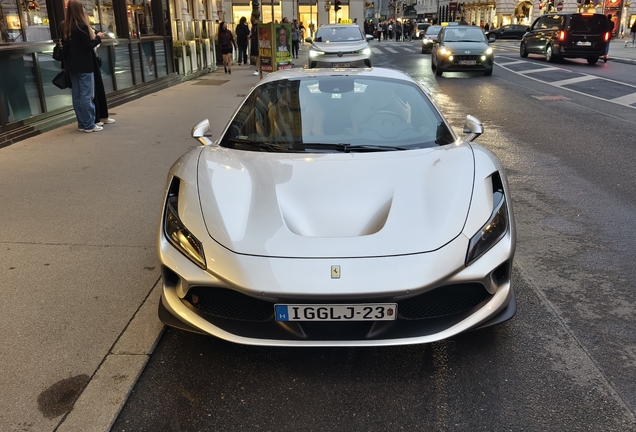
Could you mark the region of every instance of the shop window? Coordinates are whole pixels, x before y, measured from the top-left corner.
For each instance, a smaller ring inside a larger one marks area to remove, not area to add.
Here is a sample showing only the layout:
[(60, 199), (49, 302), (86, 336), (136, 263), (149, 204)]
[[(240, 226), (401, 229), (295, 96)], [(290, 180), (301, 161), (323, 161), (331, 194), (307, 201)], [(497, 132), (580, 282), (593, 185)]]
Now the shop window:
[(318, 9), (318, 5), (299, 5), (298, 9), (299, 11), (299, 22), (301, 22), (305, 28), (305, 37), (314, 37), (310, 30), (310, 24), (313, 23), (313, 27), (314, 31), (318, 28), (317, 21)]
[(51, 35), (48, 15), (45, 0), (0, 0), (0, 43), (24, 42), (29, 41), (42, 41), (51, 40)]
[(275, 20), (280, 23), (282, 20), (282, 13), (281, 6), (280, 2), (274, 1), (273, 8), (271, 3), (263, 2), (261, 4), (261, 22), (265, 23), (269, 23)]
[(131, 38), (138, 38), (140, 37), (154, 34), (154, 24), (152, 12), (151, 0), (126, 0), (128, 25)]
[(248, 5), (232, 5), (232, 20), (231, 24), (232, 26), (231, 30), (235, 35), (236, 27), (239, 23), (241, 17), (245, 17), (247, 20), (247, 24), (251, 27), (251, 21), (252, 7)]
[(14, 54), (7, 57), (3, 57), (0, 63), (0, 75), (2, 78), (0, 81), (0, 97), (5, 117), (4, 121), (8, 123), (25, 119), (34, 115), (40, 114), (40, 102), (35, 77), (33, 59), (33, 55)]
[[(349, 5), (346, 5), (342, 4), (340, 9), (337, 13), (337, 18), (340, 19), (349, 19)], [(333, 6), (330, 10), (329, 15), (329, 23), (333, 24), (337, 23), (336, 14), (335, 9), (334, 11)]]

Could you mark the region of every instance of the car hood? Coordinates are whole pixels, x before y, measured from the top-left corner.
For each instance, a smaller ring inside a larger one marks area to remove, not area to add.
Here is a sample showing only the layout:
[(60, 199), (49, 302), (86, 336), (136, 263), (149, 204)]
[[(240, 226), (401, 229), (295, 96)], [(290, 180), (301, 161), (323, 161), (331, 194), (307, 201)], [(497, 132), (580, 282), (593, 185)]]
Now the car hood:
[(358, 41), (336, 42), (329, 43), (325, 42), (313, 42), (312, 48), (319, 51), (334, 53), (341, 52), (345, 53), (357, 51), (361, 50), (368, 46), (368, 42), (365, 40), (356, 40)]
[(482, 54), (489, 48), (489, 44), (485, 42), (447, 42), (445, 41), (443, 46), (452, 51), (455, 51), (459, 54), (473, 55)]
[(426, 252), (436, 250), (454, 239), (462, 232), (469, 209), (473, 186), (474, 164), (472, 149), (466, 145), (450, 145), (426, 149), (390, 152), (321, 154), (271, 153), (229, 150), (221, 147), (207, 147), (202, 151), (198, 166), (199, 193), (201, 208), (208, 233), (216, 242), (237, 253), (273, 257), (303, 257), (308, 258), (385, 256)]

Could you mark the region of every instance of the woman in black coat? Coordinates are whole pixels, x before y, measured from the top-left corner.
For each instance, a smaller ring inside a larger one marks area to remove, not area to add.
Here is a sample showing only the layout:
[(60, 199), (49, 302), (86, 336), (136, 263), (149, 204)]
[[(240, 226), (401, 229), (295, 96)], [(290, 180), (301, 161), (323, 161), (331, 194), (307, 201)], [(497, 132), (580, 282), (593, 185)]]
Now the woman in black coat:
[(95, 89), (94, 84), (94, 48), (100, 43), (103, 33), (95, 34), (89, 24), (88, 18), (85, 13), (83, 4), (78, 0), (70, 0), (66, 11), (62, 35), (64, 50), (64, 56), (63, 67), (69, 74), (72, 86), (72, 100), (78, 123), (78, 129), (85, 132), (101, 131), (103, 127), (95, 125), (95, 107), (92, 100)]

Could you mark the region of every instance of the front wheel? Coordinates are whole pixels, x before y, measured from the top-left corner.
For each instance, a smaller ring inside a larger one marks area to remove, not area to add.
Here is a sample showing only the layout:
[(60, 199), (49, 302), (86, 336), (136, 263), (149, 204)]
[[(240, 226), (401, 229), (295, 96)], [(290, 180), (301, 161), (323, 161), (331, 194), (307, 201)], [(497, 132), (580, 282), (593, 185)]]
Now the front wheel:
[(524, 58), (527, 58), (528, 56), (527, 48), (526, 47), (526, 43), (524, 42), (522, 42), (520, 46), (520, 56)]

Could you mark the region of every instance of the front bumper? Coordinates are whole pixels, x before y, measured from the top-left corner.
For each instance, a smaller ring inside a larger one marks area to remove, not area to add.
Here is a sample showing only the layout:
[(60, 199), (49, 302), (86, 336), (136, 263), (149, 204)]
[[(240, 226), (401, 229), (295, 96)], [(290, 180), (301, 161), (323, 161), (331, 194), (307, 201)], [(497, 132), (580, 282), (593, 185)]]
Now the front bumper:
[[(447, 338), (465, 331), (505, 321), (515, 314), (516, 304), (510, 278), (514, 241), (509, 232), (501, 241), (469, 267), (463, 266), (468, 240), (462, 235), (436, 252), (404, 256), (355, 259), (289, 259), (243, 256), (233, 254), (226, 250), (220, 252), (233, 255), (240, 271), (222, 276), (214, 269), (202, 270), (175, 251), (166, 242), (160, 242), (160, 257), (162, 262), (163, 292), (160, 307), (160, 318), (168, 325), (182, 329), (215, 336), (228, 341), (251, 345), (282, 346), (377, 346), (427, 343)], [(274, 320), (274, 303), (350, 304), (396, 302), (398, 306), (398, 317), (395, 321), (361, 322), (278, 322)], [(342, 264), (342, 278), (334, 281), (327, 270), (334, 264)]]
[[(494, 57), (491, 55), (486, 56), (486, 60), (481, 60), (481, 55), (454, 55), (452, 60), (449, 60), (449, 57), (438, 57), (437, 67), (442, 71), (447, 72), (478, 71), (484, 72), (482, 71), (492, 70), (494, 62)], [(474, 65), (459, 64), (462, 61), (475, 61)]]
[(308, 60), (308, 64), (309, 68), (330, 68), (334, 67), (357, 68), (365, 68), (372, 67), (372, 56), (348, 55), (344, 55), (340, 57), (336, 54), (326, 54), (321, 56), (311, 57)]

